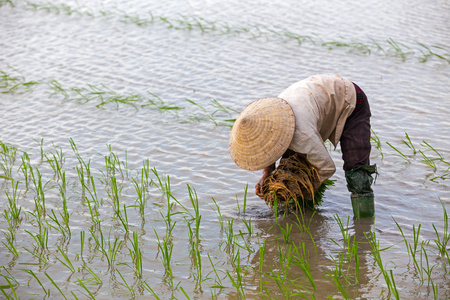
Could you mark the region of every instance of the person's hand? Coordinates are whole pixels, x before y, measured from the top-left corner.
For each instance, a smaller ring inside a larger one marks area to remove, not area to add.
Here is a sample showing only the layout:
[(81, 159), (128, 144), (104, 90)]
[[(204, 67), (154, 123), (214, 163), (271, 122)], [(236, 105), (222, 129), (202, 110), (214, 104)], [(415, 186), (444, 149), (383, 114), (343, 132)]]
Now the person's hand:
[(258, 182), (255, 187), (255, 191), (256, 195), (260, 197), (262, 199), (263, 199), (262, 184), (263, 186), (264, 180), (268, 177), (264, 175), (263, 175)]
[(263, 199), (263, 193), (262, 188), (264, 181), (272, 172), (275, 168), (275, 164), (273, 164), (263, 169), (263, 175), (255, 186), (255, 191), (256, 195)]

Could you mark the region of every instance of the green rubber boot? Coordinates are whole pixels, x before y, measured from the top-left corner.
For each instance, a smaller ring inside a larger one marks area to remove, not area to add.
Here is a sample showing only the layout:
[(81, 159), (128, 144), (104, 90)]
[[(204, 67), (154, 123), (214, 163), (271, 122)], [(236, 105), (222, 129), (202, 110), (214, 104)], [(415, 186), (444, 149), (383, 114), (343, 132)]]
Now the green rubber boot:
[(374, 203), (374, 195), (371, 186), (373, 182), (372, 174), (377, 174), (376, 165), (367, 165), (365, 166), (360, 166), (345, 172), (347, 183), (347, 187), (351, 193), (351, 199), (353, 210), (354, 215), (357, 219), (373, 217), (375, 212)]
[(352, 192), (351, 199), (354, 215), (357, 219), (368, 218), (373, 217), (375, 212), (374, 203), (374, 195), (373, 193), (363, 194), (353, 194)]

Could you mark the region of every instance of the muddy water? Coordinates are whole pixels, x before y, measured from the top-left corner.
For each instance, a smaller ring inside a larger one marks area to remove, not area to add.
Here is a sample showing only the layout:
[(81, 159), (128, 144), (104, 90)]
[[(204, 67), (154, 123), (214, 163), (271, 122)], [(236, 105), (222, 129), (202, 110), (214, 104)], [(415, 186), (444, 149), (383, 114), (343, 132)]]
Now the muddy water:
[[(379, 166), (379, 174), (374, 188), (376, 199), (376, 220), (349, 221), (349, 232), (359, 243), (360, 269), (359, 284), (351, 284), (346, 288), (350, 298), (378, 298), (387, 286), (371, 254), (364, 233), (375, 232), (382, 248), (393, 246), (382, 253), (383, 263), (392, 271), (401, 297), (412, 299), (433, 298), (432, 286), (414, 269), (394, 220), (402, 227), (408, 240), (412, 241), (412, 226), (422, 224), (420, 242), (436, 238), (433, 223), (441, 235), (445, 232), (440, 198), (449, 208), (450, 197), (448, 180), (432, 178), (448, 173), (448, 165), (435, 159), (436, 170), (426, 165), (422, 153), (415, 154), (401, 142), (407, 132), (416, 148), (431, 158), (439, 158), (424, 140), (449, 161), (450, 69), (444, 60), (432, 56), (425, 63), (417, 41), (427, 46), (449, 47), (449, 1), (376, 1), (360, 3), (319, 1), (299, 3), (286, 1), (179, 1), (166, 3), (137, 1), (68, 1), (37, 5), (37, 10), (19, 1), (14, 8), (5, 3), (0, 9), (0, 71), (42, 83), (0, 95), (1, 119), (0, 140), (28, 153), (32, 163), (49, 183), (46, 190), (47, 209), (61, 210), (58, 184), (48, 163), (41, 162), (39, 142), (43, 138), (45, 151), (62, 150), (66, 157), (64, 168), (68, 181), (71, 240), (64, 240), (55, 228), (49, 227), (48, 249), (43, 251), (48, 263), (41, 262), (24, 248), (31, 250), (35, 241), (26, 231), (39, 232), (33, 215), (35, 192), (22, 184), (19, 205), (23, 206), (22, 220), (17, 229), (15, 245), (20, 252), (17, 258), (6, 248), (6, 237), (2, 235), (0, 264), (19, 281), (15, 292), (23, 299), (45, 297), (35, 279), (19, 269), (31, 269), (51, 292), (50, 299), (61, 295), (44, 274), (48, 273), (69, 298), (73, 293), (81, 299), (89, 294), (75, 281), (92, 277), (83, 267), (86, 263), (103, 280), (102, 284), (86, 284), (89, 290), (97, 299), (133, 297), (118, 274), (108, 269), (107, 260), (96, 248), (90, 233), (91, 217), (82, 195), (76, 169), (78, 163), (68, 140), (74, 140), (83, 159), (90, 160), (93, 174), (97, 181), (99, 197), (105, 199), (99, 209), (104, 234), (125, 241), (116, 261), (130, 264), (129, 241), (119, 221), (114, 218), (107, 191), (102, 184), (108, 145), (127, 165), (131, 175), (120, 179), (122, 205), (133, 206), (136, 195), (132, 179), (140, 170), (145, 159), (161, 174), (169, 175), (172, 194), (182, 205), (191, 208), (187, 185), (195, 188), (200, 202), (201, 224), (200, 228), (203, 277), (209, 279), (196, 287), (188, 240), (188, 222), (179, 214), (174, 216), (172, 267), (175, 281), (193, 298), (208, 298), (221, 290), (213, 288), (215, 276), (208, 257), (214, 262), (225, 287), (219, 297), (234, 298), (238, 295), (226, 272), (236, 279), (232, 256), (225, 246), (226, 230), (221, 231), (212, 197), (218, 203), (226, 225), (232, 219), (236, 243), (240, 244), (240, 262), (248, 271), (243, 279), (243, 290), (248, 298), (258, 298), (260, 283), (258, 272), (260, 243), (267, 242), (263, 271), (279, 270), (279, 246), (285, 248), (273, 215), (263, 202), (253, 194), (253, 187), (261, 174), (238, 169), (229, 157), (227, 143), (229, 127), (214, 125), (202, 109), (185, 101), (190, 99), (211, 113), (215, 110), (211, 98), (236, 111), (258, 97), (276, 95), (292, 83), (313, 74), (337, 73), (356, 82), (368, 95), (373, 114), (372, 127), (381, 141), (381, 151), (374, 146), (371, 161)], [(337, 185), (327, 192), (325, 202), (312, 219), (310, 227), (313, 240), (294, 225), (292, 239), (296, 244), (304, 242), (317, 289), (314, 293), (317, 299), (342, 296), (325, 274), (334, 267), (334, 259), (345, 253), (343, 237), (335, 219), (336, 214), (345, 220), (352, 214), (339, 149), (329, 149), (338, 169), (334, 177)], [(165, 232), (166, 200), (160, 190), (151, 187), (144, 222), (136, 208), (128, 208), (129, 230), (138, 232), (143, 256), (144, 279), (160, 298), (184, 297), (180, 288), (171, 291), (158, 248), (156, 232), (161, 239)], [(183, 106), (183, 110), (166, 110), (110, 104), (98, 107), (99, 102), (80, 103), (74, 91), (66, 98), (49, 87), (53, 79), (68, 89), (103, 85), (121, 95), (154, 93), (169, 104)], [(435, 265), (431, 277), (439, 289), (439, 298), (449, 297), (449, 279), (442, 259), (433, 250), (429, 250), (430, 265)], [(134, 276), (131, 267), (118, 263), (116, 267), (139, 298), (150, 295)], [(217, 27), (204, 33), (197, 26), (190, 30), (176, 29), (184, 26), (178, 20), (205, 18)], [(67, 250), (77, 270), (74, 274), (60, 262), (57, 246)], [(371, 54), (360, 53), (356, 45), (372, 45), (375, 39), (385, 51), (373, 49)], [(300, 285), (313, 292), (301, 270), (292, 266), (292, 278), (300, 278)], [(279, 288), (265, 276), (265, 287), (273, 297), (281, 297)], [(294, 39), (286, 39), (287, 31), (310, 37), (300, 45)], [(385, 41), (389, 39), (403, 45), (404, 59)], [(243, 220), (250, 220), (254, 231), (247, 240), (238, 235), (248, 231)], [(321, 43), (344, 42), (353, 45), (330, 49)], [(86, 232), (85, 253), (79, 257), (82, 231)], [(136, 16), (149, 23), (139, 26), (129, 20)], [(6, 180), (1, 182), (3, 191), (11, 191), (11, 182)], [(386, 142), (390, 143), (407, 156), (404, 160)], [(281, 226), (296, 221), (292, 216), (279, 222)], [(172, 20), (172, 27), (160, 21), (159, 16)], [(80, 12), (68, 14), (63, 3)], [(7, 196), (2, 192), (1, 199), (6, 210)], [(15, 171), (13, 178), (22, 181), (21, 173)], [(5, 218), (1, 218), (2, 229), (8, 227)], [(253, 35), (237, 28), (251, 28)], [(178, 204), (173, 212), (184, 212)], [(433, 47), (440, 55), (448, 52)], [(206, 119), (197, 123), (192, 116)], [(14, 170), (20, 165), (20, 152)], [(243, 215), (244, 197), (247, 211)], [(226, 26), (233, 29), (225, 34)]]

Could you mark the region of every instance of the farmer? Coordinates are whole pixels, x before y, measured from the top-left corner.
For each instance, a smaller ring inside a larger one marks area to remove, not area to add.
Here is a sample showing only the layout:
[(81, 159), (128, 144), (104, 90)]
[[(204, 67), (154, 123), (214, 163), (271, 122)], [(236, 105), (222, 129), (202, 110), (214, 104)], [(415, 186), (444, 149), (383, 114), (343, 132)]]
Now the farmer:
[(318, 171), (320, 178), (320, 184), (316, 184), (315, 191), (319, 188), (321, 184), (335, 173), (336, 167), (324, 143), (328, 138), (335, 147), (340, 142), (348, 189), (351, 193), (353, 212), (356, 218), (372, 217), (374, 213), (374, 195), (371, 186), (373, 179), (371, 175), (377, 171), (375, 165), (370, 165), (369, 157), (371, 148), (370, 137), (370, 120), (371, 114), (369, 104), (366, 96), (360, 88), (349, 80), (338, 75), (316, 75), (295, 83), (282, 92), (278, 97), (271, 97), (261, 98), (248, 105), (237, 118), (231, 131), (229, 140), (230, 154), (235, 163), (240, 167), (247, 170), (263, 170), (262, 176), (255, 188), (258, 196), (262, 197), (262, 184), (275, 168), (275, 162), (281, 157), (288, 157), (296, 152), (306, 155), (307, 159)]

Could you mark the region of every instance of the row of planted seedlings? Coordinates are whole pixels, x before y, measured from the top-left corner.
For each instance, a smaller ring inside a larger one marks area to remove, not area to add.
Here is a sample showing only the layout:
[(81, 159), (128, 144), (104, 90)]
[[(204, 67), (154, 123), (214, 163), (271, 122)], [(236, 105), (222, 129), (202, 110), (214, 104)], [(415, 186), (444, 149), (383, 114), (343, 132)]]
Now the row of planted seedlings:
[[(206, 286), (213, 297), (222, 294), (236, 293), (245, 298), (244, 278), (262, 274), (260, 266), (259, 274), (249, 262), (255, 251), (256, 236), (250, 219), (224, 219), (219, 205), (213, 198), (209, 201), (217, 216), (215, 229), (223, 237), (217, 241), (224, 260), (218, 260), (217, 253), (205, 251), (202, 246), (200, 205), (198, 195), (193, 187), (187, 186), (188, 202), (183, 203), (177, 200), (172, 192), (170, 177), (159, 174), (156, 168), (151, 168), (149, 160), (145, 159), (139, 172), (130, 170), (126, 157), (121, 159), (108, 145), (108, 154), (104, 156), (104, 164), (100, 172), (93, 169), (92, 165), (99, 163), (82, 158), (74, 141), (69, 140), (76, 162), (71, 170), (66, 168), (66, 155), (60, 147), (53, 145), (53, 150), (44, 150), (44, 140), (36, 141), (39, 146), (39, 153), (34, 156), (19, 150), (15, 146), (1, 142), (2, 189), (5, 194), (0, 198), (4, 201), (2, 246), (7, 253), (2, 259), (1, 277), (4, 281), (0, 287), (5, 298), (42, 295), (69, 298), (101, 297), (105, 295), (126, 293), (133, 296), (149, 293), (156, 298), (163, 297), (182, 294), (189, 298), (193, 295), (203, 293)], [(191, 260), (191, 267), (177, 270), (176, 265), (187, 257)], [(184, 279), (187, 270), (189, 282), (186, 286)], [(159, 191), (155, 197), (152, 187), (156, 187)], [(174, 252), (174, 244), (182, 245)], [(246, 210), (246, 195), (242, 211)], [(147, 222), (153, 230), (149, 233)]]
[[(264, 297), (294, 297), (315, 298), (318, 285), (330, 285), (345, 298), (353, 298), (353, 287), (360, 285), (360, 260), (366, 260), (369, 251), (386, 283), (384, 291), (391, 297), (400, 298), (392, 270), (387, 270), (380, 253), (389, 247), (381, 248), (374, 231), (364, 232), (365, 240), (350, 237), (349, 222), (334, 216), (342, 234), (342, 241), (331, 239), (339, 249), (336, 255), (331, 255), (318, 264), (312, 263), (321, 255), (315, 241), (319, 236), (309, 228), (315, 213), (306, 217), (302, 214), (291, 218), (278, 217), (275, 209), (275, 219), (269, 232), (263, 234), (254, 228), (251, 218), (246, 218), (246, 187), (243, 201), (236, 198), (238, 214), (243, 218), (223, 218), (219, 204), (213, 199), (209, 200), (208, 208), (216, 210), (217, 220), (203, 220), (222, 236), (219, 246), (220, 254), (208, 247), (202, 237), (202, 217), (198, 195), (193, 187), (187, 186), (188, 198), (179, 202), (172, 192), (170, 177), (162, 175), (145, 159), (139, 171), (132, 171), (128, 165), (127, 157), (120, 159), (109, 145), (101, 171), (93, 170), (91, 163), (96, 162), (82, 158), (74, 141), (69, 140), (76, 162), (72, 171), (66, 168), (66, 156), (60, 147), (53, 145), (53, 151), (44, 151), (43, 140), (37, 142), (40, 152), (34, 157), (2, 141), (0, 153), (4, 195), (3, 230), (2, 244), (9, 253), (3, 259), (1, 276), (4, 280), (2, 292), (6, 298), (15, 298), (28, 293), (51, 295), (60, 294), (64, 297), (96, 297), (106, 294), (127, 293), (131, 296), (149, 293), (158, 299), (182, 294), (188, 298), (204, 293), (206, 287), (213, 298), (225, 293), (244, 298), (248, 295), (258, 294)], [(444, 205), (444, 230), (439, 230), (432, 224), (437, 238), (429, 240), (419, 239), (421, 224), (413, 228), (413, 241), (409, 242), (401, 226), (397, 225), (420, 284), (426, 285), (429, 289), (428, 293), (437, 299), (439, 294), (438, 279), (435, 283), (436, 274), (448, 273), (450, 262), (447, 246), (450, 238), (447, 213)], [(190, 260), (190, 268), (177, 267), (187, 256)], [(328, 269), (317, 278), (317, 267), (329, 265)], [(29, 290), (24, 286), (33, 286), (43, 291)], [(371, 247), (361, 252), (361, 243)], [(291, 237), (294, 231), (300, 232), (300, 236)], [(62, 277), (54, 278), (55, 274), (66, 274)], [(152, 228), (149, 233), (147, 224)]]
[[(426, 179), (433, 182), (438, 183), (442, 182), (450, 178), (450, 160), (447, 158), (437, 149), (428, 142), (424, 140), (418, 143), (412, 140), (408, 133), (405, 132), (405, 137), (401, 139), (398, 145), (386, 142), (386, 144), (395, 156), (400, 157), (406, 164), (410, 165), (413, 163), (418, 163), (432, 171), (426, 175)], [(384, 152), (382, 144), (377, 134), (372, 129), (372, 134), (371, 139), (373, 147), (380, 153), (381, 159), (384, 159)]]
[(229, 107), (222, 105), (217, 99), (211, 99), (208, 105), (205, 106), (191, 99), (185, 99), (185, 102), (189, 107), (167, 102), (157, 95), (148, 91), (144, 93), (133, 93), (121, 94), (111, 89), (104, 84), (94, 85), (90, 84), (80, 87), (69, 87), (64, 85), (55, 79), (35, 80), (29, 80), (24, 77), (19, 70), (9, 66), (8, 70), (0, 70), (0, 93), (16, 94), (32, 92), (34, 87), (38, 86), (42, 86), (48, 89), (48, 94), (50, 98), (55, 97), (61, 98), (63, 102), (71, 102), (83, 104), (94, 104), (97, 108), (106, 107), (114, 107), (125, 106), (132, 107), (137, 110), (142, 109), (147, 109), (156, 110), (162, 113), (170, 113), (181, 122), (208, 122), (218, 126), (231, 126), (235, 119), (232, 117), (237, 114), (237, 111)]
[(253, 25), (251, 24), (242, 26), (230, 25), (222, 21), (209, 20), (203, 17), (187, 16), (181, 15), (176, 18), (165, 16), (159, 16), (155, 15), (150, 11), (144, 14), (130, 13), (116, 9), (103, 9), (96, 12), (87, 7), (72, 7), (66, 4), (39, 3), (28, 1), (21, 1), (21, 3), (13, 0), (0, 1), (0, 7), (4, 4), (8, 4), (12, 7), (22, 4), (22, 8), (51, 13), (82, 16), (89, 17), (115, 17), (121, 22), (128, 24), (134, 24), (138, 26), (146, 26), (154, 24), (160, 24), (165, 25), (169, 29), (190, 31), (197, 30), (203, 33), (209, 33), (229, 36), (230, 35), (239, 35), (254, 39), (275, 40), (285, 42), (292, 41), (301, 45), (306, 42), (315, 45), (324, 47), (330, 50), (335, 49), (346, 49), (351, 52), (356, 52), (368, 55), (372, 53), (378, 53), (399, 58), (403, 61), (406, 61), (408, 57), (417, 56), (420, 62), (425, 62), (432, 58), (436, 58), (445, 62), (450, 62), (450, 56), (447, 49), (438, 45), (429, 46), (417, 41), (413, 44), (408, 45), (392, 38), (381, 41), (373, 39), (363, 42), (345, 38), (341, 36), (340, 40), (326, 41), (313, 34), (306, 35), (293, 32), (278, 28), (274, 28), (262, 25)]

